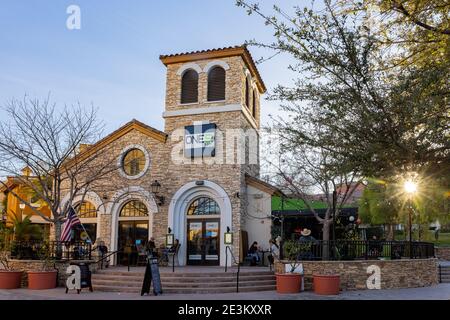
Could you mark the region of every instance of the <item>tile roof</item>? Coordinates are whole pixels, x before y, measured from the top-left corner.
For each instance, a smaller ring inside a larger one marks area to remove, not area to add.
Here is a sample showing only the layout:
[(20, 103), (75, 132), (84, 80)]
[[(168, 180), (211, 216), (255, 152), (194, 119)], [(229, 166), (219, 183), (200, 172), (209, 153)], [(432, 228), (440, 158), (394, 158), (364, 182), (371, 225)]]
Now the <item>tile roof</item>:
[[(249, 68), (252, 74), (257, 80), (258, 86), (262, 94), (267, 90), (259, 72), (253, 59), (246, 45), (245, 45), (230, 46), (226, 47), (201, 50), (179, 53), (163, 55), (160, 55), (160, 60), (166, 65), (173, 63), (180, 62), (184, 62), (183, 58), (192, 57), (200, 56), (209, 55), (213, 58), (215, 54), (223, 54), (223, 56), (227, 56), (242, 55), (244, 60)], [(195, 59), (186, 59), (186, 61), (191, 61)]]

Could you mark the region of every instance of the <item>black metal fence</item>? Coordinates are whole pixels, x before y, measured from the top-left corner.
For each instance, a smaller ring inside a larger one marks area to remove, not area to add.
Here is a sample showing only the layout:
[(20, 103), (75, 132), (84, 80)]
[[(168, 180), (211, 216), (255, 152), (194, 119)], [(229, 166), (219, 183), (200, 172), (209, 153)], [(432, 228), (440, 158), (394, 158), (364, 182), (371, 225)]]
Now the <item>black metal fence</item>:
[(384, 259), (400, 259), (405, 258), (420, 259), (431, 258), (435, 256), (433, 243), (424, 242), (392, 241), (341, 240), (331, 241), (316, 240), (314, 241), (286, 241), (281, 243), (280, 258), (284, 259), (313, 260), (359, 260)]
[(82, 241), (70, 242), (50, 241), (44, 242), (38, 240), (34, 241), (11, 241), (11, 259), (30, 260), (42, 260), (46, 259), (57, 260), (90, 260), (92, 253), (92, 247), (91, 243)]

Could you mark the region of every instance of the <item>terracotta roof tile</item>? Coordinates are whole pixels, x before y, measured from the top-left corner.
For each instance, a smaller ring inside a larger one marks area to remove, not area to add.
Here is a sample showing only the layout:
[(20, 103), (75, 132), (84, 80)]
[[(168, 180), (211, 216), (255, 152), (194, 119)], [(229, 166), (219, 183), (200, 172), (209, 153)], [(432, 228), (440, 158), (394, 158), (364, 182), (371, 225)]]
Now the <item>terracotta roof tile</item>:
[(244, 59), (253, 75), (257, 78), (257, 81), (259, 85), (260, 90), (263, 94), (266, 90), (266, 88), (264, 83), (253, 59), (246, 45), (230, 46), (226, 47), (201, 50), (179, 53), (164, 55), (160, 55), (160, 60), (166, 65), (172, 63), (177, 58), (182, 58), (183, 56), (187, 56), (207, 54), (211, 54), (230, 51), (230, 52), (241, 49), (241, 53), (235, 53), (229, 55), (244, 55)]

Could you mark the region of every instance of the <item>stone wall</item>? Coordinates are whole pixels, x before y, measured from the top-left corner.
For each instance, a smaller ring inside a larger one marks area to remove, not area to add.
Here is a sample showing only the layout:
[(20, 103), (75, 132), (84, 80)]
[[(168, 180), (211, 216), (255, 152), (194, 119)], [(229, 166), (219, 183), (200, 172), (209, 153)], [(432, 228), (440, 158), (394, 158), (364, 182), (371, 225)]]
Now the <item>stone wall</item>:
[[(28, 276), (27, 271), (42, 271), (43, 265), (41, 261), (37, 260), (10, 260), (9, 263), (10, 267), (17, 271), (21, 270), (24, 271), (22, 275), (22, 280), (21, 287), (27, 288), (28, 284)], [(65, 287), (65, 283), (68, 275), (66, 273), (67, 268), (69, 265), (69, 261), (59, 261), (55, 263), (55, 266), (58, 271), (58, 287)], [(89, 269), (94, 273), (97, 269), (97, 264), (93, 263), (94, 264), (90, 264)], [(73, 260), (72, 263), (81, 263), (83, 262), (88, 263), (92, 263), (93, 261), (86, 260), (82, 260), (78, 261)]]
[[(381, 271), (381, 289), (406, 288), (421, 287), (430, 286), (438, 284), (438, 268), (437, 259), (417, 259), (387, 260), (349, 261), (302, 261), (304, 271), (305, 285), (305, 290), (311, 290), (313, 274), (339, 274), (341, 281), (341, 290), (362, 290), (367, 289), (367, 280), (371, 273), (366, 272), (368, 267), (374, 265), (379, 267)], [(275, 263), (275, 271), (278, 273), (284, 273), (286, 261), (278, 262)]]
[(450, 260), (450, 247), (435, 247), (435, 253), (436, 257), (440, 260)]

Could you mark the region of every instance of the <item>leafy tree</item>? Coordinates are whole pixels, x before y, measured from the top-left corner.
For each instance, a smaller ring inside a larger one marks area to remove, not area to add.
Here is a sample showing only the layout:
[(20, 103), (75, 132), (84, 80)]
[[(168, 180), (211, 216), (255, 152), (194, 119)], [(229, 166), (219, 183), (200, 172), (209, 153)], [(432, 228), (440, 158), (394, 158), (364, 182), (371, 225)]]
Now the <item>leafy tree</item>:
[[(326, 150), (335, 158), (345, 159), (346, 164), (367, 177), (392, 177), (405, 172), (417, 172), (424, 176), (449, 176), (449, 155), (450, 143), (448, 137), (450, 83), (449, 78), (450, 68), (442, 66), (448, 64), (448, 56), (444, 54), (440, 63), (398, 63), (402, 55), (413, 49), (410, 44), (386, 49), (379, 34), (387, 34), (392, 30), (384, 29), (382, 21), (373, 18), (363, 6), (349, 10), (341, 5), (342, 1), (325, 0), (323, 10), (295, 7), (292, 16), (275, 5), (273, 14), (264, 14), (257, 4), (249, 4), (244, 1), (237, 1), (238, 5), (246, 8), (250, 14), (255, 13), (264, 19), (266, 24), (274, 29), (274, 43), (262, 43), (252, 40), (250, 44), (275, 50), (295, 57), (295, 63), (288, 68), (298, 76), (293, 86), (277, 85), (269, 98), (281, 102), (282, 117), (274, 117), (275, 124), (285, 127), (285, 133), (295, 137), (299, 145), (305, 145)], [(433, 45), (436, 41), (429, 41), (422, 46)], [(438, 37), (449, 37), (444, 31)], [(412, 27), (411, 32), (419, 32)]]
[(394, 231), (394, 225), (400, 223), (400, 217), (399, 217), (401, 206), (398, 202), (395, 195), (397, 190), (393, 190), (392, 186), (381, 181), (379, 182), (369, 182), (363, 192), (363, 194), (360, 200), (359, 209), (359, 216), (363, 223), (367, 223), (373, 225), (383, 225), (387, 226), (388, 232), (386, 236), (386, 240), (394, 240), (395, 236)]
[[(363, 193), (359, 207), (359, 213), (363, 223), (367, 223), (377, 225), (386, 225), (388, 230), (387, 239), (389, 240), (394, 239), (394, 234), (393, 225), (400, 224), (408, 225), (408, 217), (409, 203), (406, 195), (403, 193), (401, 184), (388, 183), (385, 181), (378, 180), (369, 182)], [(428, 230), (428, 225), (432, 222), (438, 221), (442, 224), (446, 224), (450, 217), (448, 196), (444, 187), (435, 184), (422, 182), (419, 191), (411, 200), (411, 205), (413, 209), (412, 222), (419, 227), (417, 238), (420, 240), (424, 240), (425, 231)]]

